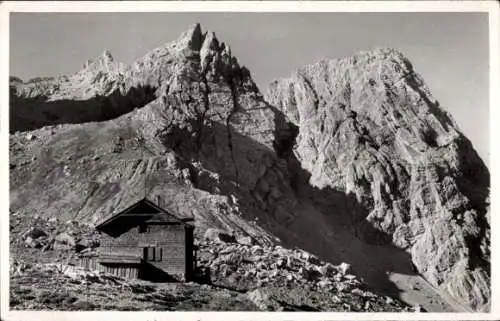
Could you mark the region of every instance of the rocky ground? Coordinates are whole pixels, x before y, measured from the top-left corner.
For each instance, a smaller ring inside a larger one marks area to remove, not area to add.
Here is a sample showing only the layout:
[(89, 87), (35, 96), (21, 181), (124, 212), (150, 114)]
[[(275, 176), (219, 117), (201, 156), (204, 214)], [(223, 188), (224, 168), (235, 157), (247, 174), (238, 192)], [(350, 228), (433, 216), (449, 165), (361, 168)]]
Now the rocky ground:
[(201, 310), (323, 311), (421, 311), (421, 307), (411, 307), (396, 299), (373, 292), (351, 272), (349, 264), (345, 263), (336, 266), (322, 261), (312, 254), (298, 249), (290, 250), (278, 245), (260, 245), (250, 237), (236, 237), (214, 229), (207, 230), (204, 237), (197, 241), (197, 274), (195, 282), (181, 283), (153, 283), (145, 281), (124, 279), (98, 271), (85, 270), (78, 266), (78, 258), (82, 253), (93, 252), (98, 248), (99, 240), (90, 227), (68, 222), (59, 224), (54, 220), (48, 221), (38, 218), (23, 233), (17, 224), (11, 227), (11, 232), (16, 236), (11, 247), (15, 254), (11, 260), (10, 307), (17, 310)]
[(156, 311), (171, 310), (258, 310), (251, 300), (237, 292), (210, 286), (193, 283), (177, 284), (151, 284), (144, 282), (125, 280), (102, 273), (84, 271), (73, 266), (54, 264), (31, 264), (19, 262), (13, 262), (12, 269), (10, 307), (15, 310), (66, 310), (70, 311), (79, 310), (152, 310)]
[(335, 265), (322, 261), (312, 254), (299, 249), (291, 250), (278, 245), (272, 246), (261, 246), (253, 243), (249, 237), (232, 241), (230, 237), (223, 238), (227, 241), (221, 241), (219, 237), (212, 237), (214, 230), (209, 230), (206, 237), (199, 243), (199, 262), (201, 269), (209, 276), (211, 284), (241, 292), (247, 293), (248, 297), (262, 310), (283, 310), (287, 308), (306, 311), (416, 311), (398, 300), (372, 292), (355, 275), (351, 274), (350, 265), (346, 263)]

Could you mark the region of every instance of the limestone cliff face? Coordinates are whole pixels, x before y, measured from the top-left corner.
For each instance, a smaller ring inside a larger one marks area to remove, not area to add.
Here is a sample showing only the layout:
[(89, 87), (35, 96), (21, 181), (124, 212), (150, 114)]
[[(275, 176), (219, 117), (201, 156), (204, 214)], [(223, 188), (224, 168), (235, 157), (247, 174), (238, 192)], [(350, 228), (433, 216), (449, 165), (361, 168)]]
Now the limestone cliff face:
[[(297, 126), (298, 134), (293, 150), (302, 167), (310, 173), (310, 184), (319, 188), (327, 187), (353, 195), (362, 206), (360, 210), (349, 213), (367, 241), (376, 242), (389, 241), (410, 253), (415, 266), (426, 279), (450, 294), (459, 301), (476, 309), (487, 308), (490, 296), (490, 257), (489, 253), (490, 229), (487, 213), (487, 199), (489, 191), (489, 172), (467, 139), (459, 130), (449, 114), (441, 108), (410, 63), (400, 52), (388, 49), (381, 49), (340, 60), (322, 61), (299, 69), (288, 78), (271, 83), (266, 99), (285, 114), (291, 126)], [(368, 224), (381, 233), (368, 234), (365, 229)]]

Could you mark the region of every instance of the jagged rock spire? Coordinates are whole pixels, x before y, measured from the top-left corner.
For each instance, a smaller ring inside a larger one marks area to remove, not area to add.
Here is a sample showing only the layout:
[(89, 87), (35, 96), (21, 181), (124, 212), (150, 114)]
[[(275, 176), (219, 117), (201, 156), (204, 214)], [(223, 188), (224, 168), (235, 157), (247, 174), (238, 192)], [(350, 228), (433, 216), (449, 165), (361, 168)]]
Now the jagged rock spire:
[(200, 50), (203, 43), (204, 37), (201, 26), (199, 23), (195, 23), (197, 24), (192, 25), (188, 30), (181, 34), (181, 35), (176, 42), (179, 46), (185, 46), (195, 51), (199, 51)]
[(109, 50), (104, 50), (100, 55), (90, 59), (85, 62), (83, 68), (86, 69), (94, 67), (101, 67), (108, 66), (114, 62), (114, 58)]

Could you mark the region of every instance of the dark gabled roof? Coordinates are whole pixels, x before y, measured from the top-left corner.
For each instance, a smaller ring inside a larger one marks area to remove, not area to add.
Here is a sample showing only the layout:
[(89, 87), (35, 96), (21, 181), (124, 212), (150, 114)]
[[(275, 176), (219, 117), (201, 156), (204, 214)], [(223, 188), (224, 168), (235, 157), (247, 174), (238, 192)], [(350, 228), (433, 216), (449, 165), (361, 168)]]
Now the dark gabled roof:
[[(147, 198), (143, 198), (123, 210), (104, 219), (96, 224), (95, 229), (101, 230), (112, 225), (117, 222), (126, 220), (129, 225), (136, 225), (142, 223), (149, 223), (153, 224), (158, 223), (185, 224), (190, 221), (194, 220), (191, 218), (181, 218), (162, 208)], [(151, 212), (142, 213), (133, 211), (138, 208), (145, 205), (151, 208)]]

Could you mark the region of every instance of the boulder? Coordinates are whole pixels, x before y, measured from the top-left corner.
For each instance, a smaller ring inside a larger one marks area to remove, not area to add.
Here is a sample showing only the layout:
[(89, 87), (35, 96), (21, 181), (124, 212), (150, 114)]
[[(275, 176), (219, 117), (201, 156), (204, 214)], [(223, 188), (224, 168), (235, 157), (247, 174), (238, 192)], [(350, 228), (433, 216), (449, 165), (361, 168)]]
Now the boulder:
[(266, 311), (270, 311), (277, 310), (280, 308), (279, 304), (272, 300), (268, 292), (264, 289), (256, 289), (252, 291), (247, 293), (247, 295), (248, 299), (254, 303), (260, 310)]
[(314, 255), (308, 252), (303, 251), (300, 253), (300, 257), (307, 262), (317, 265), (321, 263), (321, 261)]
[(236, 241), (240, 244), (244, 245), (251, 246), (255, 244), (254, 240), (251, 236), (247, 235), (237, 235), (236, 237)]
[(317, 271), (315, 269), (304, 267), (300, 267), (298, 273), (301, 277), (304, 280), (309, 281), (313, 281), (319, 279), (321, 276), (321, 274)]
[(232, 252), (236, 252), (235, 251), (237, 247), (234, 245), (228, 245), (228, 246), (224, 248), (220, 251), (219, 250), (219, 255), (227, 254)]
[(323, 276), (327, 276), (328, 272), (328, 270), (326, 266), (324, 264), (323, 266), (317, 267), (317, 271)]
[(353, 280), (357, 277), (356, 276), (351, 274), (346, 274), (348, 275), (344, 275), (344, 278), (348, 280)]
[(332, 283), (331, 281), (327, 279), (322, 279), (324, 280), (320, 280), (317, 284), (318, 287), (323, 288), (330, 286)]
[(59, 234), (55, 237), (54, 242), (53, 248), (56, 250), (67, 250), (72, 249), (76, 247), (76, 242), (75, 238), (68, 233), (64, 232)]
[(293, 270), (297, 268), (299, 264), (299, 261), (295, 258), (291, 256), (288, 256), (286, 260), (286, 268), (290, 270)]
[(230, 253), (219, 256), (219, 259), (220, 261), (230, 265), (236, 266), (240, 263), (242, 259), (241, 254), (233, 252), (234, 253)]
[(335, 266), (330, 263), (327, 263), (318, 268), (318, 271), (323, 275), (329, 277), (333, 276), (335, 274), (336, 270)]
[(262, 247), (258, 245), (255, 245), (250, 248), (251, 253), (262, 253), (263, 251)]
[(277, 260), (276, 264), (277, 268), (281, 268), (279, 269), (286, 267), (287, 260), (285, 258), (281, 257)]
[(29, 229), (24, 233), (23, 234), (23, 238), (25, 238), (29, 237), (32, 239), (37, 239), (43, 236), (47, 236), (47, 233), (41, 229), (37, 227), (32, 227)]
[(29, 236), (25, 239), (24, 243), (26, 247), (35, 248), (36, 248), (40, 247), (40, 243), (36, 240)]
[(235, 237), (223, 231), (216, 229), (212, 228), (208, 228), (210, 229), (207, 229), (204, 235), (204, 238), (211, 241), (219, 243), (232, 243), (236, 242), (236, 241)]
[(337, 267), (339, 272), (343, 275), (344, 275), (349, 271), (351, 266), (350, 265), (350, 264), (343, 262)]

